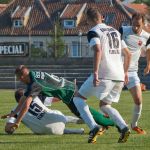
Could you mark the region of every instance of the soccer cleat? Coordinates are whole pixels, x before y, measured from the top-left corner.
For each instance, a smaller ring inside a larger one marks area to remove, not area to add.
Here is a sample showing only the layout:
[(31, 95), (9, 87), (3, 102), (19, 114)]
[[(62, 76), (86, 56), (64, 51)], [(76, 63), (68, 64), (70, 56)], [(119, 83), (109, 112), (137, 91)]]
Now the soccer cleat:
[(130, 131), (128, 127), (126, 127), (122, 129), (120, 133), (120, 137), (118, 141), (118, 143), (125, 143), (127, 140), (131, 132)]
[(104, 135), (102, 134), (106, 131), (107, 127), (104, 127), (103, 125), (103, 127), (99, 129), (99, 131), (97, 135), (101, 135), (99, 136)]
[(136, 132), (138, 133), (136, 134), (146, 134), (146, 131), (137, 126), (135, 127), (133, 127), (132, 130)]
[(99, 126), (96, 126), (94, 129), (89, 132), (89, 134), (88, 143), (96, 143), (96, 141), (100, 128)]

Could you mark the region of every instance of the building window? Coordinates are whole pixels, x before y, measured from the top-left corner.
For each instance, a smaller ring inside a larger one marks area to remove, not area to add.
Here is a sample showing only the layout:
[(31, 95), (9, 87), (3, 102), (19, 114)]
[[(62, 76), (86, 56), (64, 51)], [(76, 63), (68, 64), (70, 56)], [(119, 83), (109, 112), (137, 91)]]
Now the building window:
[(22, 27), (23, 25), (22, 20), (14, 20), (14, 27)]
[(73, 43), (72, 41), (71, 53), (72, 51), (72, 57), (81, 57), (81, 54), (79, 42), (74, 41)]
[(127, 26), (131, 24), (127, 21), (123, 21), (122, 24), (122, 26)]
[(74, 20), (64, 20), (64, 27), (67, 28), (72, 28), (76, 25), (75, 24)]
[(115, 14), (114, 13), (110, 13), (104, 16), (104, 22), (107, 24), (112, 24), (114, 20), (115, 16)]
[(43, 42), (41, 41), (34, 41), (33, 44), (34, 48), (43, 48)]

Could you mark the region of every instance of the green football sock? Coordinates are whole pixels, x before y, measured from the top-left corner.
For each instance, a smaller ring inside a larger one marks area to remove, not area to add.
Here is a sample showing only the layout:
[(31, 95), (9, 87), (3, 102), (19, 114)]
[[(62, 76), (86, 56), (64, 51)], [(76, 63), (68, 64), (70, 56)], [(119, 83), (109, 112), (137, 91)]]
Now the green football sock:
[(109, 118), (106, 117), (101, 113), (95, 110), (94, 108), (90, 107), (89, 108), (91, 113), (96, 123), (103, 126), (115, 126), (114, 122)]

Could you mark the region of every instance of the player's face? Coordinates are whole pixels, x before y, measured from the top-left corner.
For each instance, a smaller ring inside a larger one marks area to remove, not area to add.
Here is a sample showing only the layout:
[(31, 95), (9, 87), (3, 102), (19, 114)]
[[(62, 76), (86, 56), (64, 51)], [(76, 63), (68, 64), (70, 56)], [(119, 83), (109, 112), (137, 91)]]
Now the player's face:
[(141, 19), (137, 20), (135, 17), (132, 21), (132, 27), (133, 31), (137, 34), (140, 34), (142, 30), (143, 26), (143, 20)]
[(27, 69), (24, 69), (22, 73), (22, 75), (18, 76), (17, 75), (17, 79), (26, 84), (30, 83), (29, 72)]
[(10, 126), (13, 124), (11, 123), (6, 123), (5, 128), (5, 132), (9, 134), (13, 134), (14, 130), (15, 129), (11, 129)]

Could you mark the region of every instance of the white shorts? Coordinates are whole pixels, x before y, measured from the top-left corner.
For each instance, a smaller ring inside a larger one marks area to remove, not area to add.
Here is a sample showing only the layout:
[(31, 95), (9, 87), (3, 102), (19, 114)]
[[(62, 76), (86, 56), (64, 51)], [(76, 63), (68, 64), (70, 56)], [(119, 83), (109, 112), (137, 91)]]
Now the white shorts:
[(137, 72), (128, 72), (129, 79), (129, 83), (125, 86), (129, 89), (131, 89), (133, 87), (140, 85), (140, 80), (138, 76)]
[(120, 97), (120, 94), (122, 90), (124, 83), (120, 81), (104, 80), (105, 79), (100, 80), (100, 82), (99, 86), (95, 87), (93, 85), (93, 75), (91, 75), (84, 83), (79, 90), (79, 93), (86, 98), (87, 98), (91, 96), (95, 96), (99, 99), (106, 102), (107, 103), (118, 102)]
[(50, 133), (48, 134), (53, 134), (62, 135), (64, 133), (65, 125), (67, 121), (65, 116), (59, 111), (55, 110), (52, 110), (52, 112), (47, 112), (44, 117), (43, 117), (41, 121), (45, 122), (45, 127), (44, 131), (46, 134)]
[(39, 119), (36, 117), (27, 112), (22, 121), (27, 127), (31, 129), (34, 133), (39, 134), (51, 134), (62, 135), (64, 133), (65, 125), (67, 121), (65, 116), (59, 111), (55, 110), (50, 110), (50, 112), (45, 112), (45, 113), (41, 119)]

